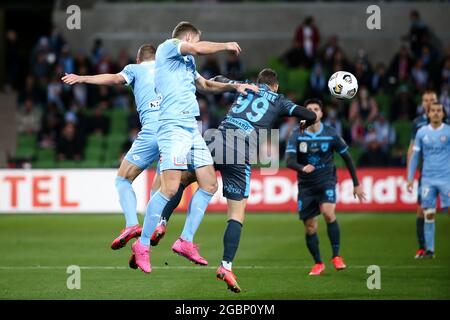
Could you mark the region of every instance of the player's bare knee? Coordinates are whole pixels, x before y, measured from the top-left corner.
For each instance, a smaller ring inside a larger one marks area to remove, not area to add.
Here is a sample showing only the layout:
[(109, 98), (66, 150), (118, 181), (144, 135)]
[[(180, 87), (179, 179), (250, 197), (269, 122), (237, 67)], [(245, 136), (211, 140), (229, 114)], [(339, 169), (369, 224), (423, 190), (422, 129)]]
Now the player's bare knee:
[(323, 216), (324, 214), (324, 218), (326, 222), (327, 223), (332, 223), (336, 220), (336, 216), (334, 212), (329, 212), (331, 213), (324, 213)]
[(433, 209), (425, 209), (423, 210), (425, 222), (428, 223), (430, 223), (434, 222), (435, 217), (436, 209), (432, 208)]
[(306, 233), (310, 235), (311, 235), (317, 232), (317, 223), (315, 219), (309, 219), (305, 221), (304, 220), (305, 229)]

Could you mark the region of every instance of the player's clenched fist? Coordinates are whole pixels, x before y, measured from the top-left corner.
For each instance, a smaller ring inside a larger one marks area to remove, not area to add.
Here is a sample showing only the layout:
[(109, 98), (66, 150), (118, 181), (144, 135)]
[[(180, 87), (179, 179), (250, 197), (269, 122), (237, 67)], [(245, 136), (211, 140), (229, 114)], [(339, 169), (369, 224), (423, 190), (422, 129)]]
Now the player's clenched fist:
[(310, 173), (314, 171), (315, 169), (315, 167), (313, 165), (309, 164), (305, 166), (304, 166), (302, 170), (302, 171), (306, 173)]
[(237, 42), (229, 42), (227, 43), (226, 44), (226, 49), (227, 51), (231, 51), (235, 53), (237, 55), (239, 55), (242, 50), (241, 49)]

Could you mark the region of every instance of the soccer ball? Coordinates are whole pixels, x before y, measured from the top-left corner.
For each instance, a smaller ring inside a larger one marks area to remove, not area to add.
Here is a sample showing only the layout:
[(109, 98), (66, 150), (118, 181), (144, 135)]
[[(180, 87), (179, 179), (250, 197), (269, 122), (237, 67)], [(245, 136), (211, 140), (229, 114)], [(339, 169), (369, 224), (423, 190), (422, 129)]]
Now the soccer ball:
[(339, 99), (352, 99), (356, 94), (358, 89), (358, 85), (356, 77), (352, 73), (344, 71), (338, 71), (333, 74), (330, 78), (328, 82), (328, 87), (331, 94), (335, 97)]

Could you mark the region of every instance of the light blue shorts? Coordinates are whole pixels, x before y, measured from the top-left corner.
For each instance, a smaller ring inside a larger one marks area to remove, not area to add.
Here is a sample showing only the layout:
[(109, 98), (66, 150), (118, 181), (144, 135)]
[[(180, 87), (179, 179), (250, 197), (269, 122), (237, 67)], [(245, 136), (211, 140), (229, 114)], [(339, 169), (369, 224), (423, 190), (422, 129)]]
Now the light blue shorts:
[(199, 131), (197, 123), (195, 119), (171, 120), (167, 120), (161, 121), (157, 134), (160, 156), (160, 171), (171, 170), (187, 170), (188, 166), (195, 169), (208, 165), (213, 165), (213, 160), (209, 149)]
[(420, 192), (422, 202), (422, 206), (424, 209), (431, 208), (436, 208), (437, 202), (437, 197), (439, 193), (441, 202), (441, 208), (446, 208), (450, 207), (450, 181), (438, 180), (433, 179), (433, 180), (422, 177)]
[(150, 123), (143, 126), (137, 137), (134, 141), (130, 149), (126, 154), (125, 159), (140, 168), (144, 170), (148, 168), (154, 162), (158, 160), (159, 156), (159, 150), (157, 141), (157, 137), (158, 123)]

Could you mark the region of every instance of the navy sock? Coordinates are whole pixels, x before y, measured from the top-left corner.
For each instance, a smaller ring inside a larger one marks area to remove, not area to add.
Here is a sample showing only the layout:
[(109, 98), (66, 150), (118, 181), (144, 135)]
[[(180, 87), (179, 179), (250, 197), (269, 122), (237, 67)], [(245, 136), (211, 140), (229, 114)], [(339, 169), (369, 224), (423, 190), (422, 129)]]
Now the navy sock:
[(337, 222), (337, 220), (333, 221), (335, 222), (329, 223), (327, 225), (327, 230), (328, 236), (332, 247), (332, 251), (333, 259), (335, 256), (339, 256), (340, 238), (340, 233), (339, 226)]
[(240, 238), (241, 234), (242, 224), (235, 220), (230, 219), (228, 222), (227, 227), (224, 234), (223, 242), (224, 246), (223, 261), (232, 262), (234, 258), (239, 245)]
[(319, 244), (319, 240), (317, 234), (318, 233), (311, 234), (313, 235), (306, 234), (306, 244), (316, 264), (317, 263), (322, 263), (321, 256), (320, 258)]
[(417, 217), (416, 222), (416, 227), (417, 237), (420, 249), (425, 249), (425, 245), (424, 226), (424, 218)]
[(164, 208), (162, 213), (161, 218), (167, 220), (165, 221), (169, 221), (170, 218), (174, 211), (178, 206), (181, 200), (185, 187), (184, 185), (180, 183), (179, 188), (177, 192), (169, 201)]

